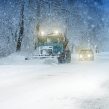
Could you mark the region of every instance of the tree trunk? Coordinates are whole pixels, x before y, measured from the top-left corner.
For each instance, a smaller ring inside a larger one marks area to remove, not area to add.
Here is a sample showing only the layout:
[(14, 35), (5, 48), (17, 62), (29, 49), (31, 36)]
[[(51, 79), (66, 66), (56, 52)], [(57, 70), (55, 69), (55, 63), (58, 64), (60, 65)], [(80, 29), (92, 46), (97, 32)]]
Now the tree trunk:
[(19, 30), (19, 34), (17, 42), (16, 51), (20, 51), (21, 49), (22, 40), (24, 36), (24, 2), (25, 1), (21, 0), (21, 8), (20, 17)]

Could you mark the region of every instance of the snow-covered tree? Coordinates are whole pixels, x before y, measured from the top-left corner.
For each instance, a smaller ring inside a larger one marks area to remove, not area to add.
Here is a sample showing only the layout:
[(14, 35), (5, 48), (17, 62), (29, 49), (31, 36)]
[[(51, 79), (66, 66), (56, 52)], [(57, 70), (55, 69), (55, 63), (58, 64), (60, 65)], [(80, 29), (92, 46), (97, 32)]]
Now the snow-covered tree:
[(99, 46), (101, 38), (102, 38), (101, 33), (103, 28), (103, 24), (102, 20), (103, 16), (103, 5), (102, 0), (83, 0), (85, 1), (81, 0), (69, 0), (69, 1), (71, 16), (70, 20), (71, 24), (71, 28), (70, 32), (71, 31), (69, 35), (73, 44), (73, 45), (86, 47), (90, 47), (94, 48), (95, 46)]
[(35, 45), (35, 43), (37, 40), (37, 36), (39, 29), (44, 31), (49, 32), (53, 30), (58, 29), (63, 32), (66, 32), (66, 34), (70, 41), (70, 45), (74, 47), (75, 46), (77, 47), (82, 45), (85, 46), (91, 46), (92, 48), (97, 47), (101, 48), (101, 45), (103, 45), (104, 40), (107, 39), (108, 29), (107, 21), (109, 20), (109, 17), (104, 17), (106, 16), (103, 8), (103, 0), (22, 0), (25, 4), (21, 5), (21, 0), (14, 0), (15, 1), (7, 0), (2, 0), (4, 1), (0, 1), (0, 51), (0, 55), (2, 56), (7, 55), (11, 53), (16, 51), (16, 46), (18, 51), (19, 50), (23, 50), (34, 49)]
[(16, 30), (18, 26), (18, 16), (19, 18), (18, 12), (19, 14), (18, 2), (13, 2), (9, 0), (3, 0), (0, 4), (0, 25), (1, 23), (0, 28), (0, 56), (5, 56), (15, 51), (16, 48), (15, 37)]
[(25, 1), (21, 0), (20, 3), (21, 8), (20, 13), (19, 26), (18, 34), (17, 45), (16, 43), (17, 47), (16, 45), (16, 51), (20, 51), (21, 50), (22, 42), (24, 35), (24, 2)]

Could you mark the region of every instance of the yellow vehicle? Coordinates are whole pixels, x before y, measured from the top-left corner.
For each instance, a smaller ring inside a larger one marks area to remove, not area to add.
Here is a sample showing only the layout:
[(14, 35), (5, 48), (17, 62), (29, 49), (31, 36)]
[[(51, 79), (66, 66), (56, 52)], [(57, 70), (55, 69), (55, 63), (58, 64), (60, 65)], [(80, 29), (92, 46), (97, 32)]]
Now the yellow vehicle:
[(79, 56), (79, 60), (82, 61), (93, 61), (94, 59), (94, 53), (92, 49), (82, 49), (81, 51), (80, 49)]

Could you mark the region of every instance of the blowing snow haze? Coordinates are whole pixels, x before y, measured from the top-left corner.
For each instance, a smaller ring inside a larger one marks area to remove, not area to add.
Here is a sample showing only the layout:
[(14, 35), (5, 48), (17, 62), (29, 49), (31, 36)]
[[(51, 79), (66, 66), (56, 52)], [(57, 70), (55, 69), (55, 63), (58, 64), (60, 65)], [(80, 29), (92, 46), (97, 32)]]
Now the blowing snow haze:
[[(63, 31), (70, 40), (70, 47), (74, 49), (75, 49), (82, 45), (86, 46), (89, 44), (91, 48), (95, 49), (95, 47), (99, 48), (100, 51), (109, 51), (109, 7), (109, 0), (0, 0), (0, 56), (4, 56), (12, 53), (16, 51), (16, 49), (20, 47), (21, 46), (20, 50), (33, 50), (34, 48), (34, 40), (36, 40), (37, 34), (37, 28), (40, 20), (40, 28), (43, 27), (42, 29), (46, 29), (51, 30), (48, 28), (59, 28), (59, 30)], [(21, 41), (21, 45), (18, 45), (18, 40), (20, 36)]]
[(109, 109), (109, 0), (0, 0), (0, 109)]

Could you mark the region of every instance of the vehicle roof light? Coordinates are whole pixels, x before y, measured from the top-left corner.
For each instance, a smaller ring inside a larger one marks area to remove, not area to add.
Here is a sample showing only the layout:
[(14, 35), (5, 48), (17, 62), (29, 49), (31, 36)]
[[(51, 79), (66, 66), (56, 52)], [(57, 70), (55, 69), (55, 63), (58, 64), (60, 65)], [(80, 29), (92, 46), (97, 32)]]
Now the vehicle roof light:
[(43, 31), (41, 31), (41, 36), (44, 36), (45, 34), (45, 32)]
[(58, 35), (59, 33), (60, 32), (56, 30), (55, 29), (54, 34)]

